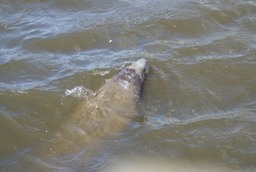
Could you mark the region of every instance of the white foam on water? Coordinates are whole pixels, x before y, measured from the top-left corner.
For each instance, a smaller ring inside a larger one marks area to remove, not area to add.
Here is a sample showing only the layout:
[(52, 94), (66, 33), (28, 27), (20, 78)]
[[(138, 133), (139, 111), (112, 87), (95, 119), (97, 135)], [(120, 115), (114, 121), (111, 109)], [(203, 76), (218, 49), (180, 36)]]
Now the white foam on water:
[(27, 94), (28, 92), (29, 91), (21, 90), (13, 90), (10, 92), (14, 93), (23, 94)]
[(71, 89), (66, 89), (65, 92), (65, 96), (71, 96), (81, 98), (87, 98), (92, 95), (93, 95), (97, 94), (95, 93), (91, 90), (86, 88), (87, 87), (81, 86), (77, 86)]

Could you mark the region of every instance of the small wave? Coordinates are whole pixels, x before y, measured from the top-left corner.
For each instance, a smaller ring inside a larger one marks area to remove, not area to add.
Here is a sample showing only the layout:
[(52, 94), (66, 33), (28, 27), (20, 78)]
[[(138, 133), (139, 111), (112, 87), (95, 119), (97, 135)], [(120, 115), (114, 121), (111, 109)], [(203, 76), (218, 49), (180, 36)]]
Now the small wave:
[[(185, 125), (197, 123), (203, 121), (216, 120), (235, 119), (245, 120), (248, 118), (251, 118), (251, 116), (253, 116), (252, 118), (254, 119), (254, 112), (252, 112), (248, 109), (246, 108), (243, 108), (239, 109), (227, 111), (223, 111), (218, 113), (207, 113), (203, 115), (192, 118), (183, 119), (173, 118), (155, 117), (149, 117), (147, 123), (148, 124), (153, 127), (158, 128), (160, 128), (164, 126), (172, 124), (173, 125)], [(246, 119), (242, 119), (245, 118), (247, 118)]]
[(10, 92), (20, 94), (27, 94), (29, 92), (25, 90), (13, 90)]
[(106, 76), (107, 75), (111, 72), (109, 71), (94, 71), (93, 74), (96, 75)]
[(67, 96), (71, 96), (81, 98), (85, 98), (83, 97), (87, 98), (92, 95), (94, 96), (97, 94), (95, 93), (89, 89), (88, 89), (83, 86), (77, 86), (71, 89), (66, 89), (65, 91), (65, 95)]
[(30, 93), (26, 90), (11, 90), (5, 89), (1, 90), (0, 88), (1, 92), (0, 90), (0, 95), (1, 95), (9, 94), (10, 93), (14, 95), (26, 94)]

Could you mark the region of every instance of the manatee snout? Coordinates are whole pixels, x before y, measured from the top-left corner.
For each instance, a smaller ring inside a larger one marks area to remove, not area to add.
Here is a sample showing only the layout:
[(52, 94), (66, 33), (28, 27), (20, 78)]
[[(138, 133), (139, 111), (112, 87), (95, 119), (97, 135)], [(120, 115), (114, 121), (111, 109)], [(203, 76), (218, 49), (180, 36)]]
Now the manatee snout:
[(131, 67), (135, 69), (136, 73), (140, 76), (142, 80), (144, 80), (144, 76), (149, 73), (149, 66), (146, 59), (142, 58), (138, 60), (137, 61), (132, 63)]

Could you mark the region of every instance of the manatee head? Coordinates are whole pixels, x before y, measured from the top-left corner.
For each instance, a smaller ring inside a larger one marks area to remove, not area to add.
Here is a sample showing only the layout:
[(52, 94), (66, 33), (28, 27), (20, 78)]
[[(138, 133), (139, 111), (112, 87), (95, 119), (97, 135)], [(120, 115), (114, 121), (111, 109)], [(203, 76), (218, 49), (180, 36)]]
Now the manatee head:
[(107, 114), (111, 114), (114, 116), (119, 116), (119, 115), (128, 117), (134, 116), (136, 112), (135, 111), (137, 104), (141, 97), (143, 89), (143, 85), (144, 77), (148, 69), (147, 61), (145, 59), (141, 59), (134, 62), (130, 65), (124, 68), (116, 75), (107, 81), (100, 89), (96, 97), (96, 101), (102, 111)]
[(128, 68), (131, 68), (135, 70), (136, 74), (138, 74), (143, 81), (144, 79), (145, 74), (147, 74), (149, 69), (147, 68), (149, 68), (147, 63), (146, 59), (142, 58), (143, 59), (139, 59), (138, 61), (132, 63)]
[(142, 58), (137, 61), (133, 62), (130, 66), (125, 67), (122, 71), (120, 71), (118, 75), (116, 75), (115, 79), (120, 85), (126, 89), (130, 89), (134, 90), (135, 93), (140, 94), (141, 94), (142, 87), (144, 79), (145, 74), (149, 73), (148, 72), (148, 65), (146, 59)]

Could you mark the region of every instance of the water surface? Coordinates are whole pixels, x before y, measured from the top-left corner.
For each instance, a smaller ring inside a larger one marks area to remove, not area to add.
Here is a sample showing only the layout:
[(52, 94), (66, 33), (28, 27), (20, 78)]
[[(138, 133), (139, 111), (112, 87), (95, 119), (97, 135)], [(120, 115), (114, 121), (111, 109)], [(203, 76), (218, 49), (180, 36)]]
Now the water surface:
[[(256, 69), (256, 2), (236, 0), (233, 1), (185, 0), (178, 1), (171, 0), (110, 0), (106, 1), (74, 0), (44, 0), (30, 1), (2, 0), (0, 8), (0, 171), (98, 171), (111, 159), (117, 159), (128, 154), (143, 155), (152, 154), (170, 159), (196, 163), (206, 161), (219, 166), (227, 166), (233, 169), (250, 172), (256, 170)], [(61, 125), (89, 92), (95, 92), (104, 84), (105, 80), (116, 74), (122, 67), (140, 58), (146, 58), (150, 65), (150, 72), (145, 81), (142, 101), (138, 108), (138, 112), (143, 118), (134, 119), (128, 128), (120, 132), (115, 139), (101, 139), (102, 145), (97, 154), (92, 157), (77, 155), (72, 161), (60, 159), (50, 162), (42, 161), (40, 157), (43, 146), (49, 142)]]

